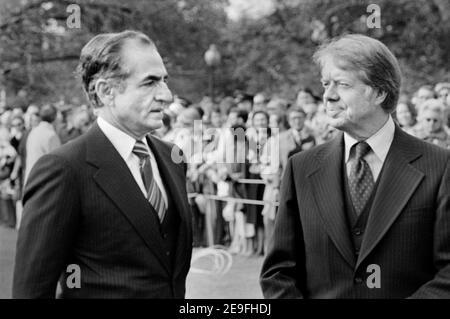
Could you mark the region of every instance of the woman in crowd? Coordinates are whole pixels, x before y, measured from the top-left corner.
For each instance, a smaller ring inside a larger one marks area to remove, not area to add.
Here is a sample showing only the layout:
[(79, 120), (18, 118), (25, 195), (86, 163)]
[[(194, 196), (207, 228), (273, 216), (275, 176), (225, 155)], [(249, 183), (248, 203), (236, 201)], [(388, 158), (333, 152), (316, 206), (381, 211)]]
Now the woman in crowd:
[(415, 124), (415, 120), (414, 116), (413, 107), (409, 104), (406, 102), (400, 102), (397, 106), (396, 112), (396, 116), (399, 126), (405, 131), (409, 133), (410, 133), (413, 128)]
[[(269, 127), (269, 117), (268, 113), (262, 110), (258, 110), (253, 113), (252, 122), (252, 127), (248, 129), (249, 149), (248, 159), (250, 164), (249, 169), (249, 179), (254, 179), (261, 180), (261, 170), (262, 166), (261, 157), (264, 146), (271, 135), (271, 130)], [(264, 228), (262, 212), (263, 205), (248, 205), (247, 209), (246, 222), (251, 225), (255, 232), (254, 240), (249, 240), (248, 245), (249, 248), (247, 252), (250, 256), (253, 252), (257, 255), (262, 255), (264, 247)], [(247, 184), (247, 194), (249, 199), (258, 200), (262, 200), (264, 196), (265, 184)], [(254, 244), (257, 246), (253, 249)]]
[(418, 122), (416, 126), (412, 129), (411, 133), (415, 136), (426, 141), (434, 144), (444, 148), (450, 148), (450, 137), (447, 133), (444, 128), (444, 122), (445, 106), (441, 100), (433, 99), (424, 101), (422, 105), (418, 117)]

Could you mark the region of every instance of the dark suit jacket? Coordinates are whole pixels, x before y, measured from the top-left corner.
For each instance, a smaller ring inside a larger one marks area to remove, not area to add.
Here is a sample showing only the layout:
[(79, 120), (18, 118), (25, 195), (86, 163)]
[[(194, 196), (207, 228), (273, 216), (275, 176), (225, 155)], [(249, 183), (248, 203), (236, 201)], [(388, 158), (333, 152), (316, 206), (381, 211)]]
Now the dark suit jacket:
[[(262, 270), (260, 281), (265, 298), (436, 298), (450, 298), (450, 155), (448, 151), (416, 139), (396, 127), (393, 142), (387, 155), (369, 216), (359, 255), (354, 252), (344, 209), (343, 171), (344, 145), (342, 133), (332, 141), (296, 155), (289, 160), (280, 191), (281, 197), (274, 233)], [(381, 288), (369, 288), (366, 283), (373, 271), (366, 268), (373, 263), (380, 266)]]
[[(192, 246), (191, 219), (186, 193), (185, 164), (175, 164), (171, 159), (171, 145), (153, 137), (148, 138), (149, 145), (155, 156), (170, 202), (179, 217), (178, 241), (173, 268), (165, 254), (163, 239), (159, 232), (160, 224), (157, 215), (142, 193), (125, 162), (96, 124), (86, 134), (40, 159), (32, 170), (25, 190), (23, 218), (18, 237), (13, 287), (13, 298), (54, 298), (58, 279), (62, 276), (62, 297), (74, 298), (183, 298), (185, 293), (185, 281), (190, 265)], [(77, 264), (81, 269), (81, 288), (68, 289), (65, 280), (70, 273), (66, 273), (69, 264)]]

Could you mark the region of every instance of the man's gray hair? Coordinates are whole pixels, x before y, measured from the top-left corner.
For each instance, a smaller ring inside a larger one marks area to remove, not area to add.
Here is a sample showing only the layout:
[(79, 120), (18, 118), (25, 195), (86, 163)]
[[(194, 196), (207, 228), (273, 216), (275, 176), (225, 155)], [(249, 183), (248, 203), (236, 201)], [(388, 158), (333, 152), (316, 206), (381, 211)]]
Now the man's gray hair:
[(341, 69), (355, 71), (361, 80), (367, 85), (381, 92), (385, 92), (387, 95), (381, 106), (386, 112), (391, 113), (395, 111), (398, 101), (401, 83), (401, 71), (397, 60), (393, 53), (380, 41), (370, 37), (358, 34), (350, 34), (335, 38), (319, 47), (313, 57), (314, 61), (322, 68), (326, 58), (331, 56)]

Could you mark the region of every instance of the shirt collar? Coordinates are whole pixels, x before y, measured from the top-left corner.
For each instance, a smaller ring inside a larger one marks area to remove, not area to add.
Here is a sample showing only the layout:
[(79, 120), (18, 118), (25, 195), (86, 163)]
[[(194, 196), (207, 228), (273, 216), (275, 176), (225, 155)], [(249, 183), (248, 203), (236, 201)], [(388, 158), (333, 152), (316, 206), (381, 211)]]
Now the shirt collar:
[[(134, 138), (114, 126), (101, 117), (99, 115), (97, 122), (100, 128), (111, 142), (123, 159), (127, 162), (136, 142)], [(149, 151), (148, 146), (145, 137), (141, 140), (147, 147)]]
[[(384, 163), (388, 152), (393, 140), (395, 131), (395, 125), (393, 119), (389, 114), (389, 117), (385, 124), (374, 134), (366, 140), (369, 145), (379, 160)], [(351, 147), (358, 142), (358, 141), (346, 133), (344, 133), (345, 153), (345, 163), (349, 159)]]

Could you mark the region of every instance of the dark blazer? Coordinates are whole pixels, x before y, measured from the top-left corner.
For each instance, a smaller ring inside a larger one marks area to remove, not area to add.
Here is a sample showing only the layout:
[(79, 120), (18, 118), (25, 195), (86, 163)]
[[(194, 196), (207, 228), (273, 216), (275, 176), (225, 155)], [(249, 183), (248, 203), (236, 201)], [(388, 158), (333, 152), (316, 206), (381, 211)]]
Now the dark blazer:
[[(32, 170), (25, 190), (23, 218), (18, 237), (13, 286), (13, 298), (54, 298), (57, 282), (61, 275), (62, 297), (69, 298), (183, 298), (185, 293), (185, 281), (190, 265), (192, 245), (191, 219), (186, 190), (185, 163), (177, 164), (171, 160), (171, 145), (153, 137), (148, 137), (148, 143), (154, 154), (169, 198), (169, 206), (179, 216), (178, 221), (176, 251), (172, 265), (166, 253), (163, 237), (160, 232), (160, 224), (156, 213), (143, 195), (125, 162), (98, 126), (94, 124), (89, 132), (40, 159)], [(77, 264), (81, 270), (81, 288), (67, 288), (66, 280), (73, 270), (67, 273), (67, 265)]]
[[(354, 252), (344, 209), (343, 170), (344, 145), (342, 132), (332, 141), (296, 155), (289, 160), (282, 183), (280, 205), (275, 225), (275, 231), (262, 268), (260, 282), (265, 298), (450, 298), (450, 152), (414, 138), (396, 127), (393, 141), (384, 164), (383, 170), (369, 216), (359, 255)], [(370, 289), (366, 283), (372, 272), (367, 269), (370, 264), (380, 265), (381, 287)]]

